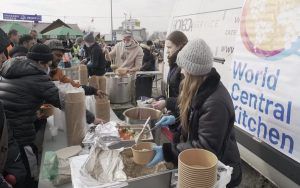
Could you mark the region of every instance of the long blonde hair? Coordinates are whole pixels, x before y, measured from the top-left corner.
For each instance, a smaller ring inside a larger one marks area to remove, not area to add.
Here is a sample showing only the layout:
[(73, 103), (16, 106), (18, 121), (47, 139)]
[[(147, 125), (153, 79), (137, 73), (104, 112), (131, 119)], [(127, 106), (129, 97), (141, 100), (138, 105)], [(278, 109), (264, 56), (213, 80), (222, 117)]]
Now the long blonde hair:
[(195, 95), (198, 89), (202, 84), (205, 78), (204, 76), (194, 76), (187, 73), (186, 72), (185, 76), (180, 85), (180, 94), (178, 100), (179, 107), (180, 111), (180, 119), (181, 125), (185, 131), (188, 131), (188, 126), (189, 128), (188, 121), (189, 119), (188, 114), (191, 104), (193, 96)]

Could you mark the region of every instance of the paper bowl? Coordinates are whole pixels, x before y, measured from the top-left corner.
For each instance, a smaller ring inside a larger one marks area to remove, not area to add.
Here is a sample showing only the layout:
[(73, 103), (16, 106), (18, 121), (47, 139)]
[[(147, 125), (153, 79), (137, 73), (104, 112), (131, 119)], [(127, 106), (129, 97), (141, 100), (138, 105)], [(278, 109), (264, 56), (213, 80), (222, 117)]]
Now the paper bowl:
[(155, 144), (151, 142), (142, 142), (137, 144), (136, 144), (131, 147), (133, 155), (133, 160), (136, 164), (143, 165), (144, 165), (150, 162), (153, 158), (155, 154), (155, 152), (153, 150), (153, 146), (155, 146)]

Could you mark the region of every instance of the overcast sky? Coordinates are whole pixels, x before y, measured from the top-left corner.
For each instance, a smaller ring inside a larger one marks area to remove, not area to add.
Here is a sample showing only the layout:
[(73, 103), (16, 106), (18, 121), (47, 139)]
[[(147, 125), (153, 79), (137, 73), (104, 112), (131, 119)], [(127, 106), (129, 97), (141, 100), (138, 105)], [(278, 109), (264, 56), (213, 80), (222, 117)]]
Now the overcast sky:
[[(42, 15), (43, 22), (51, 22), (59, 18), (68, 23), (77, 23), (81, 29), (88, 29), (97, 31), (103, 33), (110, 33), (110, 0), (1, 0), (0, 13), (0, 19), (3, 19), (3, 13), (34, 14)], [(127, 19), (131, 13), (132, 18), (138, 18), (141, 22), (141, 27), (145, 27), (150, 34), (154, 31), (166, 31), (174, 2), (174, 0), (112, 0), (113, 4), (113, 23), (114, 29), (118, 28), (125, 17), (124, 13), (127, 13)]]

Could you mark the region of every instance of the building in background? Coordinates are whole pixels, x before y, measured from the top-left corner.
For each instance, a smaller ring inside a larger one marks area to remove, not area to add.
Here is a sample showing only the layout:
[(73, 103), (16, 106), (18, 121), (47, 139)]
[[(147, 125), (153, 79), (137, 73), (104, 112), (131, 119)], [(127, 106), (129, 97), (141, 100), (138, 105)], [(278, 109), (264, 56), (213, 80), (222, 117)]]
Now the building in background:
[(139, 42), (144, 42), (148, 39), (147, 38), (146, 28), (142, 28), (139, 20), (137, 19), (133, 19), (129, 18), (131, 19), (127, 19), (122, 22), (120, 27), (117, 29), (113, 30), (113, 37), (109, 34), (104, 35), (105, 42), (110, 43), (112, 43), (112, 37), (113, 39), (113, 44), (122, 40), (122, 32), (125, 30), (129, 30), (132, 32), (134, 39), (138, 41)]
[(39, 23), (24, 21), (12, 21), (0, 20), (0, 27), (1, 27), (9, 23), (17, 23), (26, 28), (30, 31), (31, 30), (36, 30), (38, 34), (38, 38), (42, 38), (42, 34), (63, 26), (67, 27), (76, 31), (80, 31), (81, 33), (81, 30), (77, 24), (67, 24), (62, 21), (63, 20), (58, 19), (57, 20), (51, 23), (43, 23), (37, 22)]

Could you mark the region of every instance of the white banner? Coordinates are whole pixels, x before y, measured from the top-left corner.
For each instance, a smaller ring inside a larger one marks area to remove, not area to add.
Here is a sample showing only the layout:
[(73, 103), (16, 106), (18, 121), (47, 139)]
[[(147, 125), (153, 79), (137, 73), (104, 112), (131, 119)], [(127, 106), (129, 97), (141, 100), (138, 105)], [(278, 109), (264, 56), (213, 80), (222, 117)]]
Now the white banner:
[(244, 5), (241, 18), (240, 29), (235, 47), (234, 56), (231, 65), (231, 83), (228, 89), (234, 102), (236, 117), (236, 123), (239, 127), (293, 159), (300, 162), (300, 83), (300, 4), (300, 0), (262, 0), (256, 1), (247, 0)]

